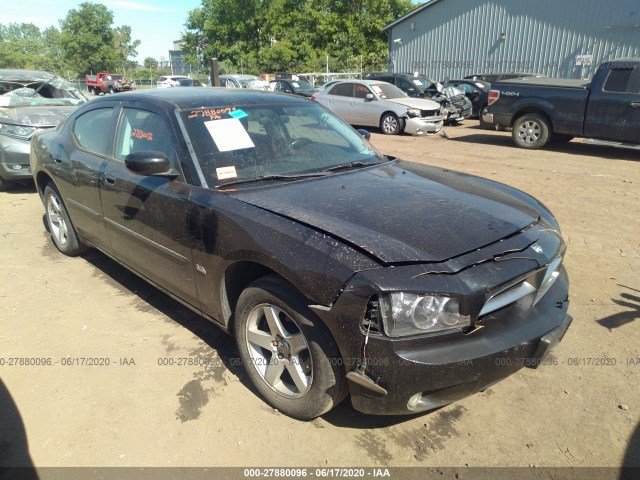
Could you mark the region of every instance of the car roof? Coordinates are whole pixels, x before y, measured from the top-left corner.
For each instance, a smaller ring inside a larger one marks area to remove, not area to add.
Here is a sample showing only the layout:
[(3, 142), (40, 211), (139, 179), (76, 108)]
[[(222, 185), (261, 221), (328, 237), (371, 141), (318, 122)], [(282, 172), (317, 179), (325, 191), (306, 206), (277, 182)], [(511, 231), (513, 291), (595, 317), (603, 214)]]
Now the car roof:
[(39, 80), (49, 80), (57, 76), (52, 73), (44, 71), (32, 70), (6, 69), (0, 69), (0, 80), (36, 81)]
[(98, 102), (114, 100), (132, 100), (146, 102), (166, 107), (171, 107), (181, 109), (194, 109), (206, 107), (223, 107), (254, 104), (259, 105), (273, 104), (275, 102), (279, 104), (308, 104), (310, 100), (300, 97), (295, 97), (274, 92), (245, 89), (210, 87), (205, 88), (199, 87), (186, 87), (184, 88), (139, 90), (132, 92), (124, 92), (93, 99), (90, 104), (94, 105)]

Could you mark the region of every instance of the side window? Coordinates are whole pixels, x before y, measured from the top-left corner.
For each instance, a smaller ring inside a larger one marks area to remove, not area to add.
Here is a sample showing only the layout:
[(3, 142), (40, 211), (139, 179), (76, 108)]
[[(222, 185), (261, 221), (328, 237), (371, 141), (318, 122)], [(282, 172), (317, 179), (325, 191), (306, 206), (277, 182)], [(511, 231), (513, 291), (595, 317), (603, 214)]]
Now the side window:
[(605, 83), (603, 90), (609, 92), (618, 92), (622, 93), (627, 90), (627, 86), (631, 77), (633, 70), (629, 68), (615, 68), (610, 71), (608, 78)]
[(372, 93), (366, 86), (358, 84), (356, 84), (355, 87), (355, 97), (358, 98), (363, 99), (367, 96), (365, 95)]
[(398, 78), (397, 81), (397, 87), (406, 92), (410, 89), (416, 89), (416, 86), (407, 81), (408, 80)]
[(640, 94), (640, 66), (636, 66), (634, 69), (629, 81), (627, 85), (626, 92), (633, 94)]
[(163, 153), (172, 160), (174, 151), (169, 130), (165, 122), (160, 115), (148, 111), (129, 108), (124, 108), (118, 127), (116, 135), (116, 145), (115, 158), (119, 160), (124, 160), (128, 154), (146, 151), (155, 151)]
[(105, 156), (110, 154), (110, 147), (112, 144), (108, 135), (111, 130), (114, 108), (110, 107), (108, 108), (101, 108), (92, 110), (76, 118), (72, 128), (73, 135), (80, 146), (88, 151)]
[(348, 97), (353, 97), (353, 85), (355, 84), (349, 83), (338, 83), (333, 87), (329, 93), (330, 95), (334, 95)]

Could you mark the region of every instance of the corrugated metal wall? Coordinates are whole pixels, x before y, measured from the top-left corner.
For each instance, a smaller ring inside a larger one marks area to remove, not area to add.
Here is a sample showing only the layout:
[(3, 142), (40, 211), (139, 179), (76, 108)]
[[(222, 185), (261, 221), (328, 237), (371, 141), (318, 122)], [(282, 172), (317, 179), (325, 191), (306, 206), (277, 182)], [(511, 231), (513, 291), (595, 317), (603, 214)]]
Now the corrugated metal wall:
[[(571, 78), (589, 78), (602, 61), (621, 57), (640, 56), (640, 0), (441, 0), (389, 28), (389, 70), (397, 72), (419, 72), (435, 79), (457, 78), (476, 73), (520, 71), (541, 73), (548, 76)], [(575, 64), (579, 55), (593, 55), (593, 66), (582, 67)]]

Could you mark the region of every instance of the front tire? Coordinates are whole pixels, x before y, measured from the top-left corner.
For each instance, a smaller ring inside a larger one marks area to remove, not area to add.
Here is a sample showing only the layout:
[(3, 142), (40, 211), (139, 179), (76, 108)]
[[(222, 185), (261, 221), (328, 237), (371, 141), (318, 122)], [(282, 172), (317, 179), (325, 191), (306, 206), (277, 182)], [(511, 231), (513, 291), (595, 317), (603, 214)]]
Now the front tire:
[(380, 128), (384, 134), (391, 135), (396, 135), (400, 133), (401, 129), (401, 123), (397, 116), (393, 113), (389, 112), (384, 114), (381, 118), (380, 123)]
[(60, 195), (55, 186), (51, 183), (46, 186), (44, 193), (45, 214), (51, 237), (56, 247), (64, 254), (70, 256), (75, 256), (85, 251), (86, 247), (81, 243), (76, 234)]
[(548, 143), (551, 133), (551, 128), (549, 122), (543, 115), (535, 114), (525, 114), (518, 118), (513, 125), (512, 136), (515, 144), (519, 147), (527, 149), (539, 149), (543, 147)]
[(256, 281), (243, 291), (238, 300), (235, 315), (235, 334), (241, 360), (252, 383), (267, 402), (275, 408), (287, 415), (302, 420), (310, 420), (324, 414), (338, 404), (346, 395), (346, 379), (338, 349), (332, 337), (324, 325), (309, 309), (303, 296), (288, 283), (279, 277), (269, 276)]
[(109, 94), (113, 94), (115, 93), (114, 88), (113, 86), (109, 86), (108, 89)]

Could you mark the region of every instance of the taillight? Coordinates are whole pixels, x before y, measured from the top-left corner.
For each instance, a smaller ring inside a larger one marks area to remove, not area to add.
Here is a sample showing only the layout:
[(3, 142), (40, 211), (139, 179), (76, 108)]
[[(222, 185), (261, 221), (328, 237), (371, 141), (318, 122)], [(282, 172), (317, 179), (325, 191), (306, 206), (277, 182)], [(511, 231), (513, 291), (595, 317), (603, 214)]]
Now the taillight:
[(488, 104), (489, 106), (493, 104), (499, 99), (500, 95), (500, 91), (498, 90), (490, 90), (488, 97)]
[(311, 101), (315, 101), (315, 99), (314, 95), (311, 95), (310, 98)]

